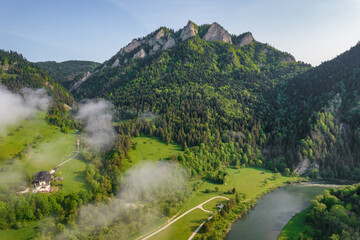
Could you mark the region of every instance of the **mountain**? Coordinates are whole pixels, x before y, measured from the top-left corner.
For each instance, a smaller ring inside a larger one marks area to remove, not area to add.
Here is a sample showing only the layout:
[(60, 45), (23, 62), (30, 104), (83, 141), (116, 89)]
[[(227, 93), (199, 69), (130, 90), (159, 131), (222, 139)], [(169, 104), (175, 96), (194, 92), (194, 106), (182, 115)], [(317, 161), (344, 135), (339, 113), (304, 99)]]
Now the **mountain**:
[[(188, 168), (192, 175), (202, 174), (229, 165), (264, 166), (264, 157), (262, 151), (265, 147), (269, 137), (267, 128), (275, 110), (272, 101), (277, 98), (277, 86), (290, 77), (306, 71), (311, 66), (297, 61), (288, 53), (282, 52), (266, 44), (256, 41), (251, 33), (245, 33), (237, 36), (229, 34), (219, 23), (198, 26), (190, 20), (185, 27), (177, 31), (162, 27), (143, 38), (135, 39), (102, 65), (72, 86), (71, 91), (77, 99), (103, 97), (111, 100), (116, 105), (119, 119), (130, 119), (131, 125), (124, 123), (118, 130), (135, 136), (141, 133), (158, 136), (168, 143), (172, 141), (178, 142), (187, 150), (180, 162)], [(146, 113), (155, 116), (154, 121), (140, 121)]]
[(101, 64), (90, 61), (78, 61), (72, 60), (70, 61), (66, 61), (58, 63), (54, 61), (38, 62), (36, 64), (47, 71), (54, 79), (65, 87), (69, 88), (71, 84), (75, 81), (79, 80), (81, 78), (86, 74), (93, 71), (97, 67)]
[(360, 133), (360, 98), (359, 94), (360, 88), (360, 45), (356, 45), (348, 51), (335, 58), (289, 80), (279, 88), (279, 95), (277, 105), (279, 109), (273, 128), (277, 131), (277, 140), (287, 144), (283, 148), (288, 165), (294, 166), (299, 162), (310, 164), (316, 169), (320, 169), (320, 175), (329, 178), (348, 178), (360, 180), (360, 162), (359, 155)]
[(50, 123), (63, 127), (70, 127), (74, 125), (70, 115), (67, 112), (74, 101), (73, 96), (63, 87), (58, 83), (43, 69), (37, 65), (26, 60), (22, 55), (12, 51), (6, 51), (0, 50), (0, 83), (12, 91), (17, 92), (24, 88), (33, 88), (31, 89), (45, 88), (51, 97), (53, 101), (52, 107), (50, 109), (47, 117)]

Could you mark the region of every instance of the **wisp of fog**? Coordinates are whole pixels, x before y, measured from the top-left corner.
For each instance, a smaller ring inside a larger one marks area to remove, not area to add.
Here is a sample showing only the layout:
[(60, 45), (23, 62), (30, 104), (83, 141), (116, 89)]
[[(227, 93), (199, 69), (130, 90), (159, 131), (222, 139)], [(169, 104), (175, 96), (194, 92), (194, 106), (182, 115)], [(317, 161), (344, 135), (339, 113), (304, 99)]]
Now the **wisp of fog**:
[(95, 100), (86, 100), (80, 103), (77, 115), (77, 119), (81, 120), (84, 124), (85, 130), (87, 135), (86, 140), (94, 149), (100, 150), (110, 145), (113, 139), (114, 139), (115, 133), (111, 122), (113, 118), (113, 105), (108, 101), (100, 99)]
[[(186, 180), (187, 175), (185, 170), (177, 164), (164, 161), (158, 161), (160, 162), (144, 163), (137, 166), (127, 171), (121, 184), (121, 190), (114, 199), (106, 204), (100, 204), (96, 205), (92, 204), (83, 207), (79, 209), (78, 227), (84, 230), (87, 229), (91, 231), (99, 227), (105, 227), (115, 222), (126, 218), (129, 212), (137, 208), (141, 208), (147, 204), (156, 204), (164, 200), (164, 196), (169, 196), (176, 199), (177, 194), (189, 190)], [(65, 239), (72, 235), (76, 235), (77, 231), (66, 231), (58, 236), (58, 239)], [(147, 214), (155, 214), (150, 212)]]
[(22, 89), (19, 94), (12, 92), (2, 85), (0, 83), (0, 132), (4, 130), (9, 124), (14, 124), (20, 120), (32, 116), (37, 110), (46, 111), (50, 105), (50, 99), (45, 89), (37, 89), (35, 90), (27, 88)]

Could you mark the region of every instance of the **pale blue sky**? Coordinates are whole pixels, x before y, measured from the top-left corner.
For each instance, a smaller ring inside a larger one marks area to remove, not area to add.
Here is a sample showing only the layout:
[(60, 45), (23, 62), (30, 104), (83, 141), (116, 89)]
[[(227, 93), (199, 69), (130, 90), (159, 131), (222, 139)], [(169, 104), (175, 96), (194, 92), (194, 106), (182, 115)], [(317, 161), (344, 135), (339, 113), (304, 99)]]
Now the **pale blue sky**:
[(41, 61), (50, 60), (61, 61), (73, 59), (103, 62), (108, 59), (134, 38), (145, 36), (162, 25), (176, 30), (183, 27), (189, 19), (200, 25), (206, 23), (217, 22), (226, 28), (231, 34), (239, 34), (251, 30), (256, 40), (267, 43), (281, 50), (292, 54), (299, 60), (316, 65), (324, 61), (329, 60), (353, 46), (360, 40), (360, 0), (213, 0), (153, 0), (33, 0), (0, 0), (0, 49), (15, 50), (24, 55), (29, 61)]

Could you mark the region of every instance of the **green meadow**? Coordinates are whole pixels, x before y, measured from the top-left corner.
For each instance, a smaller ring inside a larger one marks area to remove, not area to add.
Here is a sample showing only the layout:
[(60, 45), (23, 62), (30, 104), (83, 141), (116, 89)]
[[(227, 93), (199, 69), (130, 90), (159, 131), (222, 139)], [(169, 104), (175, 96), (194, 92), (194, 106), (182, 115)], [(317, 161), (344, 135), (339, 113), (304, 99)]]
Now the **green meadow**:
[[(45, 119), (46, 113), (42, 112), (38, 112), (34, 118), (24, 120), (13, 126), (8, 127), (1, 135), (0, 140), (0, 167), (2, 171), (0, 178), (4, 184), (10, 183), (14, 185), (30, 186), (30, 182), (35, 172), (43, 170), (50, 170), (54, 168), (71, 157), (76, 154), (77, 148), (77, 136), (75, 130), (66, 134), (61, 132), (59, 128), (48, 124)], [(59, 170), (59, 176), (64, 177), (63, 190), (67, 192), (77, 191), (81, 189), (87, 189), (85, 181), (85, 173), (86, 163), (77, 159), (73, 159), (62, 166)]]
[(169, 159), (173, 156), (177, 156), (183, 153), (180, 145), (174, 143), (166, 144), (159, 139), (160, 138), (152, 137), (140, 136), (142, 137), (137, 137), (132, 139), (133, 144), (133, 148), (130, 152), (130, 161), (125, 164), (125, 170), (135, 165), (140, 162), (145, 161), (155, 161)]
[(28, 223), (26, 227), (19, 229), (11, 229), (1, 230), (0, 233), (0, 239), (3, 240), (20, 240), (18, 239), (25, 240), (32, 239), (36, 237), (37, 235), (37, 230), (39, 223), (39, 221), (36, 221)]
[[(14, 156), (19, 151), (25, 152), (23, 158), (10, 166), (17, 168), (26, 168), (26, 171), (33, 173), (42, 169), (46, 170), (50, 170), (76, 153), (76, 135), (74, 132), (66, 134), (62, 133), (55, 127), (48, 125), (45, 120), (43, 114), (39, 114), (36, 118), (30, 121), (26, 120), (21, 123), (22, 127), (16, 131), (16, 127), (8, 130), (15, 133), (2, 137), (1, 146), (7, 146), (12, 145), (9, 151), (0, 153), (2, 158), (0, 165), (5, 166), (9, 166), (7, 158)], [(283, 185), (287, 182), (297, 180), (295, 177), (284, 177), (279, 174), (275, 174), (267, 170), (254, 168), (243, 168), (239, 169), (231, 168), (226, 168), (225, 170), (230, 176), (226, 184), (217, 184), (199, 179), (193, 179), (189, 180), (189, 184), (194, 184), (198, 183), (196, 189), (185, 203), (178, 213), (179, 215), (211, 198), (215, 196), (222, 196), (230, 198), (234, 198), (234, 194), (225, 193), (235, 188), (236, 192), (245, 194), (245, 201), (255, 200), (270, 190)], [(138, 137), (133, 139), (133, 148), (130, 152), (130, 160), (125, 168), (129, 168), (143, 161), (155, 161), (163, 159), (169, 159), (173, 156), (177, 156), (182, 153), (180, 145), (172, 144), (167, 145), (156, 137)], [(187, 239), (201, 223), (212, 215), (197, 208), (191, 212), (151, 238), (152, 239)], [(65, 164), (58, 170), (57, 174), (64, 178), (62, 191), (69, 192), (77, 191), (83, 189), (88, 189), (85, 180), (85, 173), (86, 163), (78, 159), (73, 159)], [(4, 236), (8, 239), (16, 239), (16, 236), (35, 236), (36, 230), (36, 223), (32, 223), (26, 227), (19, 230), (11, 230), (1, 231), (1, 236)], [(203, 205), (203, 208), (209, 211), (217, 211), (216, 205), (227, 200), (221, 199), (215, 199)], [(37, 122), (38, 129), (33, 129), (33, 121)], [(21, 143), (16, 142), (16, 139), (22, 139), (21, 135), (25, 136)], [(32, 142), (35, 147), (26, 145)], [(40, 133), (41, 137), (34, 140)]]
[[(272, 172), (264, 169), (252, 168), (241, 168), (243, 169), (226, 168), (225, 170), (229, 173), (230, 177), (226, 185), (222, 184), (215, 184), (211, 182), (205, 181), (198, 188), (190, 197), (179, 212), (179, 215), (213, 197), (218, 196), (223, 196), (229, 198), (235, 198), (234, 194), (227, 194), (226, 192), (235, 188), (236, 192), (245, 194), (245, 201), (250, 201), (255, 200), (276, 187), (282, 186), (288, 182), (295, 181), (299, 178), (295, 177), (287, 177), (272, 173)], [(199, 209), (196, 209), (185, 216), (151, 238), (149, 239), (188, 239), (195, 229), (211, 215)], [(220, 202), (224, 203), (225, 199), (213, 199), (213, 200), (203, 205), (203, 209), (210, 211), (217, 211), (216, 207)], [(207, 189), (211, 191), (206, 194)], [(215, 187), (218, 189), (216, 193)]]

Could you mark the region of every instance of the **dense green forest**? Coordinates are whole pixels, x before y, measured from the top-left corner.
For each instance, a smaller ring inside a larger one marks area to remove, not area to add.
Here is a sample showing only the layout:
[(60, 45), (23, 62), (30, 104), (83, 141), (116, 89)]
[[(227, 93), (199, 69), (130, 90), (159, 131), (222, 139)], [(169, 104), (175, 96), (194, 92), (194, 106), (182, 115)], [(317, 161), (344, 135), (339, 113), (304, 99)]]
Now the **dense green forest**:
[(336, 58), (291, 79), (280, 87), (277, 101), (278, 113), (272, 124), (272, 142), (269, 146), (269, 151), (282, 151), (289, 167), (294, 167), (299, 162), (309, 159), (312, 163), (320, 166), (320, 176), (328, 178), (348, 178), (360, 181), (360, 161), (359, 157), (360, 129), (359, 93), (360, 87), (360, 46), (358, 45)]
[(65, 87), (70, 89), (71, 84), (83, 77), (84, 73), (91, 72), (101, 64), (95, 62), (89, 61), (79, 61), (71, 60), (69, 61), (59, 62), (59, 63), (54, 61), (38, 62), (36, 64), (48, 72), (54, 79)]
[[(300, 62), (295, 62), (293, 57), (287, 53), (281, 52), (268, 45), (254, 41), (247, 45), (242, 47), (218, 41), (211, 42), (202, 39), (197, 35), (190, 39), (178, 43), (171, 49), (164, 51), (159, 51), (142, 59), (131, 60), (126, 64), (115, 67), (100, 66), (101, 71), (95, 73), (72, 92), (79, 99), (86, 98), (104, 97), (109, 99), (117, 106), (120, 119), (127, 119), (133, 117), (132, 121), (134, 125), (131, 130), (127, 128), (119, 128), (126, 133), (140, 133), (157, 136), (167, 142), (174, 141), (182, 145), (183, 149), (187, 150), (180, 162), (190, 170), (193, 175), (197, 175), (229, 165), (266, 166), (262, 150), (266, 145), (269, 137), (266, 131), (275, 109), (271, 102), (276, 96), (276, 87), (290, 77), (306, 71), (310, 66)], [(156, 117), (151, 121), (142, 121), (145, 114), (150, 114)], [(277, 164), (278, 171), (283, 171), (287, 166), (282, 162)], [(150, 39), (164, 27), (144, 38)], [(166, 30), (175, 37), (180, 33)], [(207, 26), (199, 26), (200, 31)]]
[(68, 128), (73, 128), (75, 123), (68, 112), (67, 106), (71, 106), (73, 104), (74, 100), (73, 96), (69, 93), (67, 89), (63, 87), (50, 76), (46, 71), (35, 64), (28, 61), (20, 54), (12, 51), (6, 51), (0, 50), (0, 83), (5, 86), (10, 90), (14, 92), (18, 92), (24, 88), (33, 88), (31, 89), (45, 88), (52, 99), (52, 105), (48, 113), (48, 120), (50, 123), (61, 127), (63, 131), (67, 131)]
[(342, 189), (334, 190), (336, 189), (329, 190), (325, 190), (323, 194), (316, 197), (311, 201), (312, 205), (306, 216), (306, 220), (308, 227), (306, 231), (302, 234), (313, 239), (330, 239), (334, 240), (347, 239), (360, 239), (360, 196), (359, 198), (360, 190), (360, 185), (354, 185)]
[[(132, 119), (138, 132), (159, 137), (167, 142), (174, 141), (189, 149), (182, 162), (195, 175), (216, 169), (223, 165), (263, 166), (272, 170), (283, 172), (287, 168), (294, 170), (299, 163), (307, 161), (307, 174), (316, 177), (358, 179), (360, 170), (358, 155), (359, 135), (359, 117), (358, 104), (360, 47), (356, 46), (338, 57), (315, 68), (300, 62), (296, 62), (290, 54), (279, 51), (272, 47), (254, 40), (244, 45), (239, 44), (249, 33), (231, 37), (232, 43), (202, 39), (211, 25), (193, 26), (199, 33), (186, 40), (181, 40), (182, 30), (176, 32), (163, 27), (143, 38), (135, 40), (98, 68), (92, 75), (73, 90), (74, 96), (79, 99), (86, 98), (103, 97), (111, 100), (117, 106), (119, 119)], [(161, 44), (162, 39), (174, 38), (175, 44), (172, 48), (154, 52), (150, 47), (156, 39)], [(154, 117), (152, 121), (139, 121), (149, 114)], [(135, 52), (145, 54), (141, 58)], [(129, 47), (135, 47), (130, 52)], [(158, 37), (161, 32), (163, 38)]]
[[(95, 236), (108, 236), (109, 228), (86, 229), (86, 222), (79, 218), (80, 207), (89, 204), (101, 204), (116, 201), (116, 195), (121, 189), (121, 179), (126, 161), (130, 161), (129, 150), (137, 147), (132, 142), (132, 138), (142, 135), (158, 137), (168, 144), (174, 142), (179, 143), (184, 151), (182, 155), (171, 157), (171, 162), (179, 163), (184, 166), (189, 177), (202, 177), (211, 182), (224, 184), (229, 177), (223, 167), (232, 166), (238, 169), (247, 166), (263, 167), (286, 175), (296, 174), (293, 170), (300, 164), (308, 162), (307, 173), (312, 177), (360, 179), (360, 160), (358, 155), (360, 140), (360, 82), (360, 44), (334, 59), (314, 68), (307, 64), (296, 61), (294, 57), (271, 46), (254, 40), (250, 33), (220, 36), (223, 40), (208, 41), (204, 39), (212, 25), (198, 26), (190, 21), (186, 28), (176, 31), (162, 27), (143, 38), (134, 40), (103, 64), (81, 61), (31, 63), (15, 52), (0, 51), (0, 83), (16, 93), (25, 87), (46, 89), (54, 101), (47, 117), (49, 123), (59, 126), (65, 132), (76, 126), (81, 131), (81, 126), (73, 120), (69, 106), (73, 105), (75, 99), (79, 101), (88, 98), (106, 98), (115, 105), (116, 137), (111, 146), (97, 153), (84, 144), (80, 156), (87, 165), (85, 172), (90, 191), (67, 194), (59, 192), (44, 195), (32, 194), (16, 196), (6, 193), (0, 193), (0, 229), (19, 228), (34, 220), (54, 221), (40, 234), (42, 239), (50, 238), (69, 227), (75, 229), (82, 226), (85, 239), (88, 230)], [(338, 238), (359, 235), (358, 187), (351, 187), (344, 190), (327, 192), (315, 199), (308, 220), (317, 230), (309, 234)], [(141, 224), (150, 224), (165, 216), (172, 216), (190, 194), (187, 188), (176, 194), (165, 189), (157, 203), (125, 212), (124, 217), (113, 222), (126, 232), (112, 234), (127, 237), (135, 233)], [(202, 238), (206, 239), (227, 215), (233, 219), (246, 210), (245, 206), (239, 205), (241, 199), (239, 194), (236, 201), (232, 200), (227, 203), (224, 211), (214, 217), (215, 224), (207, 223)], [(66, 239), (80, 233), (67, 232)], [(92, 72), (84, 78), (84, 72)], [(332, 227), (336, 222), (337, 228)]]

